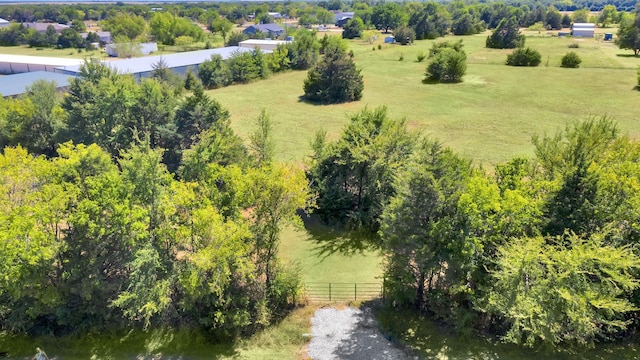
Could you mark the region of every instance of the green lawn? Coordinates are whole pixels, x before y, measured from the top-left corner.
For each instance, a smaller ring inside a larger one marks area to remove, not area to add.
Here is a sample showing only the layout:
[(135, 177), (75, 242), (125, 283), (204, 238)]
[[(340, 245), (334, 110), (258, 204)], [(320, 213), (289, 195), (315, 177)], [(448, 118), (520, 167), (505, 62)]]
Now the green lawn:
[[(364, 96), (360, 102), (335, 105), (313, 105), (299, 101), (306, 72), (290, 72), (274, 76), (266, 80), (214, 90), (208, 92), (231, 111), (233, 128), (243, 137), (250, 132), (261, 109), (266, 109), (274, 121), (277, 157), (286, 161), (302, 161), (309, 153), (309, 143), (316, 129), (324, 128), (334, 139), (348, 120), (347, 115), (363, 108), (386, 105), (393, 118), (406, 118), (410, 126), (444, 142), (448, 146), (479, 163), (493, 165), (517, 155), (532, 155), (531, 135), (558, 130), (570, 121), (605, 115), (616, 118), (622, 130), (636, 136), (640, 135), (636, 105), (640, 104), (640, 92), (633, 91), (640, 58), (631, 57), (629, 51), (621, 51), (612, 44), (589, 39), (577, 39), (543, 36), (529, 37), (526, 44), (542, 52), (543, 63), (537, 68), (517, 68), (503, 65), (509, 50), (484, 49), (485, 35), (447, 38), (451, 40), (463, 39), (468, 56), (467, 74), (462, 83), (426, 85), (422, 83), (426, 62), (418, 63), (416, 59), (418, 52), (427, 52), (433, 41), (419, 41), (411, 46), (383, 44), (381, 51), (356, 39), (350, 44), (365, 80)], [(576, 51), (584, 60), (580, 69), (559, 68), (560, 58), (568, 51)], [(568, 45), (578, 42), (580, 47), (571, 50)], [(402, 53), (405, 61), (397, 61)]]

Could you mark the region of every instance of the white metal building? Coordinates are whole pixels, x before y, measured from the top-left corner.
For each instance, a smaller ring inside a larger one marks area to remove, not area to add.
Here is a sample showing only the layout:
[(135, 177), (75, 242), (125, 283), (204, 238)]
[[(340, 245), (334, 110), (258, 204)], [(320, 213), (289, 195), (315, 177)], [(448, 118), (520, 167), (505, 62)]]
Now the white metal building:
[(5, 19), (1, 18), (0, 19), (0, 28), (5, 28), (10, 26), (10, 22)]
[(291, 42), (290, 41), (276, 40), (252, 39), (242, 41), (238, 43), (239, 47), (253, 49), (257, 47), (258, 48), (264, 51), (265, 50), (272, 51), (276, 49), (280, 45), (285, 45)]
[(574, 37), (592, 37), (594, 36), (595, 28), (595, 24), (591, 23), (574, 23), (571, 28), (571, 35)]
[[(212, 55), (220, 55), (224, 61), (238, 52), (243, 52), (252, 51), (252, 49), (232, 46), (228, 47), (194, 51), (171, 54), (143, 57), (119, 60), (114, 60), (103, 62), (108, 66), (121, 74), (131, 74), (138, 79), (151, 76), (154, 69), (162, 62), (166, 67), (179, 74), (183, 75), (190, 69), (197, 73), (199, 65), (205, 61), (210, 59)], [(77, 75), (80, 71), (81, 64), (75, 66), (57, 69), (56, 72), (71, 75)], [(271, 51), (262, 50), (265, 54)]]
[(10, 74), (32, 72), (38, 71), (57, 72), (56, 68), (62, 68), (62, 69), (82, 64), (85, 61), (81, 59), (63, 58), (19, 55), (0, 54), (0, 74)]

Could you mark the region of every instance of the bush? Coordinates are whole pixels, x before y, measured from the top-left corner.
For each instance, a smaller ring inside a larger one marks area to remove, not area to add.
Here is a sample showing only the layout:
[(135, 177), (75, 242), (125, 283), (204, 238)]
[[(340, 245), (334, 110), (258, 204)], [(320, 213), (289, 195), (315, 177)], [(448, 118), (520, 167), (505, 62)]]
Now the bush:
[(419, 62), (419, 63), (423, 61), (426, 57), (427, 56), (423, 53), (425, 52), (420, 51), (417, 55), (417, 62)]
[(568, 45), (569, 48), (577, 48), (581, 47), (579, 45), (579, 43), (575, 42), (573, 43)]
[(343, 28), (342, 37), (344, 39), (352, 39), (362, 37), (362, 33), (365, 26), (363, 20), (358, 17), (354, 17), (345, 24)]
[(575, 52), (571, 51), (566, 54), (562, 57), (561, 63), (561, 67), (568, 68), (577, 68), (579, 67), (581, 63), (581, 59), (580, 58)]
[(403, 53), (401, 53), (398, 60), (401, 61), (405, 60), (404, 59), (404, 57)]
[(229, 36), (227, 40), (227, 46), (238, 46), (239, 42), (243, 41), (247, 39), (246, 35), (241, 32), (232, 31)]
[(207, 89), (213, 89), (223, 87), (229, 85), (231, 82), (231, 74), (227, 66), (223, 61), (221, 56), (217, 54), (213, 54), (209, 60), (205, 60), (199, 67), (198, 72), (198, 76)]
[(511, 53), (507, 56), (506, 65), (515, 66), (532, 66), (534, 67), (539, 65), (541, 61), (541, 55), (536, 49), (528, 48), (518, 48)]
[(414, 30), (412, 28), (405, 26), (401, 26), (394, 30), (394, 37), (397, 43), (401, 43), (399, 44), (404, 45), (410, 44), (414, 42), (416, 38), (416, 34)]
[(432, 60), (428, 66), (426, 73), (426, 81), (453, 82), (460, 82), (465, 74), (466, 72), (466, 54), (462, 51), (457, 51), (451, 48), (445, 48), (432, 58)]

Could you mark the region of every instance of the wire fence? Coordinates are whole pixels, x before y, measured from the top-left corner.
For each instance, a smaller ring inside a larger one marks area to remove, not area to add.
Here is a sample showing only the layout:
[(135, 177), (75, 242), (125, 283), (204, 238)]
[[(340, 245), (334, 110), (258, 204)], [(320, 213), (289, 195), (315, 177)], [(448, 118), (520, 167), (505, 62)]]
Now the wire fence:
[(305, 284), (305, 295), (307, 300), (311, 302), (344, 301), (348, 301), (369, 300), (383, 297), (384, 293), (384, 289), (382, 283), (325, 283), (314, 282)]

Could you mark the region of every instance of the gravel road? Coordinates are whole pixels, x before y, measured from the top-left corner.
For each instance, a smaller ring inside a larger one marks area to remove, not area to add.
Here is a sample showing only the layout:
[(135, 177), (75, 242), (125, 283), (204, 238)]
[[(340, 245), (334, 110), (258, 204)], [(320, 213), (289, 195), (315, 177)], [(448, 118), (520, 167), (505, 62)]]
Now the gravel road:
[(312, 324), (312, 338), (308, 348), (308, 355), (314, 360), (331, 360), (335, 359), (362, 360), (404, 360), (409, 358), (406, 354), (391, 343), (379, 332), (376, 321), (367, 309), (363, 311), (357, 308), (349, 307), (343, 310), (332, 308), (318, 309), (311, 320)]

